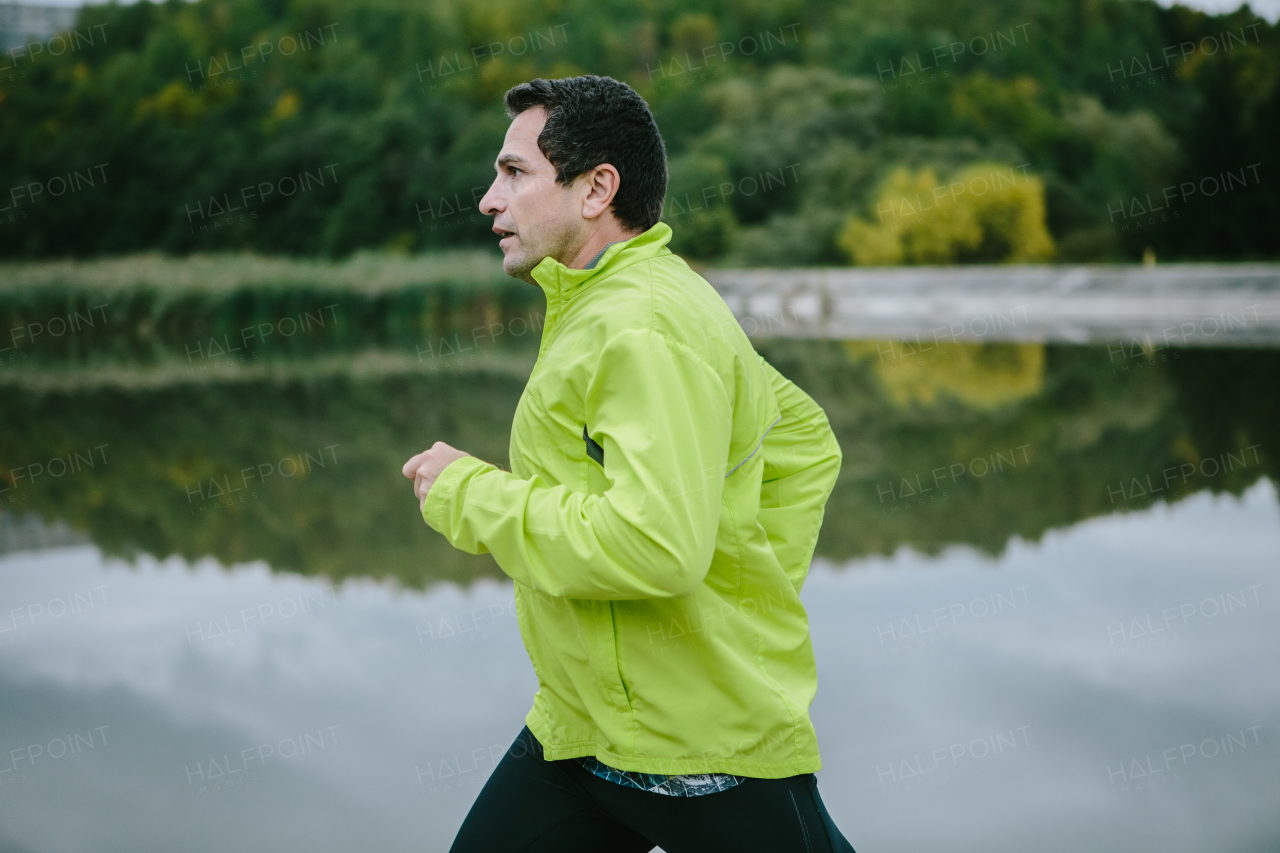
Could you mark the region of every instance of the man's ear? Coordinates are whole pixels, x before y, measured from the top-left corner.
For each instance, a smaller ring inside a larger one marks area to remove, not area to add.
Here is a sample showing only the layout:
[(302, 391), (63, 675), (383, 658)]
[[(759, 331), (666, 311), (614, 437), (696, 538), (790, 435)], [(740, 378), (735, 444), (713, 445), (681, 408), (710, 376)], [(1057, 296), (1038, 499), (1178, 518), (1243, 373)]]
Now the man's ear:
[(596, 219), (608, 210), (620, 186), (620, 176), (616, 168), (610, 164), (604, 163), (593, 168), (579, 178), (583, 181), (584, 192), (582, 199), (582, 216), (587, 219)]

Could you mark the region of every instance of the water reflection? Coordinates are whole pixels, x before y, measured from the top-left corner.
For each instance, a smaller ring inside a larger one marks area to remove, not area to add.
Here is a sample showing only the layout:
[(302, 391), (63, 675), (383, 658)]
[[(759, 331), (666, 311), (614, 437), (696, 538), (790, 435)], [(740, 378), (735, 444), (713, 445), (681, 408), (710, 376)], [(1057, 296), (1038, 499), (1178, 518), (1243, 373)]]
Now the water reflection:
[[(395, 577), (405, 586), (423, 588), (437, 581), (504, 577), (489, 558), (459, 554), (420, 523), (398, 466), (436, 438), (505, 465), (508, 429), (529, 363), (515, 360), (506, 372), (404, 371), (370, 377), (346, 373), (288, 381), (196, 382), (133, 389), (115, 384), (73, 391), (0, 385), (1, 506), (11, 514), (30, 514), (86, 534), (109, 555), (211, 556), (225, 564), (264, 559), (273, 569), (330, 578)], [(1035, 540), (1049, 530), (1101, 515), (1137, 510), (1203, 490), (1238, 494), (1262, 476), (1276, 477), (1280, 398), (1274, 392), (1280, 353), (1269, 350), (1140, 350), (1120, 344), (1080, 347), (1035, 344), (941, 345), (921, 354), (900, 342), (774, 341), (759, 349), (826, 407), (846, 459), (818, 545), (818, 555), (833, 561), (893, 552), (902, 544), (932, 554), (955, 542), (998, 555), (1012, 536)]]
[[(1276, 491), (1280, 353), (1264, 350), (1137, 350), (1130, 346), (954, 345), (916, 353), (895, 342), (772, 342), (759, 349), (827, 408), (846, 455), (803, 597), (810, 614), (821, 683), (812, 711), (822, 749), (821, 787), (831, 812), (859, 850), (1269, 849), (1280, 828), (1261, 791), (1275, 790), (1280, 630), (1275, 593), (1280, 516)], [(529, 362), (522, 356), (489, 373), (398, 368), (220, 381), (105, 382), (64, 390), (27, 381), (0, 387), (0, 850), (444, 850), (500, 752), (518, 731), (536, 686), (517, 630), (511, 584), (489, 559), (457, 554), (420, 522), (399, 464), (437, 437), (504, 464), (508, 429)]]
[[(1280, 651), (1280, 621), (1274, 587), (1280, 528), (1275, 489), (1265, 480), (1238, 498), (1200, 494), (1176, 505), (1099, 518), (1029, 544), (1015, 539), (996, 560), (959, 546), (931, 559), (909, 550), (844, 566), (818, 560), (802, 593), (813, 628), (821, 686), (812, 710), (825, 761), (819, 780), (833, 815), (863, 850), (1263, 849), (1280, 827), (1260, 793), (1280, 784), (1273, 753), (1280, 706), (1272, 662)], [(262, 563), (233, 567), (140, 557), (132, 566), (85, 545), (0, 558), (7, 618), (0, 635), (0, 846), (7, 850), (444, 850), (501, 749), (519, 729), (535, 685), (510, 610), (511, 584), (440, 585), (426, 593), (358, 577), (339, 584), (270, 570)]]

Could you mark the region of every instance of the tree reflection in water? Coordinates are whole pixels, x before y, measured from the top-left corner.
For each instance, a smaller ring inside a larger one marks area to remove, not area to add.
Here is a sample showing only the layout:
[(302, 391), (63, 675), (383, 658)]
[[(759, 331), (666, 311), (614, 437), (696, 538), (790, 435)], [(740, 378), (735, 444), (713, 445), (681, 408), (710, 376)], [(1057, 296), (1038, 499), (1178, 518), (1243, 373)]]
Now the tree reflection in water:
[[(531, 363), (525, 353), (496, 370), (399, 368), (371, 374), (355, 370), (234, 380), (221, 377), (141, 388), (117, 382), (62, 391), (14, 383), (0, 385), (0, 508), (14, 515), (31, 514), (87, 535), (109, 555), (211, 556), (225, 564), (264, 559), (274, 570), (332, 577), (391, 577), (418, 589), (440, 581), (503, 576), (491, 559), (458, 553), (422, 523), (399, 467), (409, 455), (440, 439), (505, 467), (509, 424)], [(1029, 540), (1087, 518), (1138, 509), (1205, 490), (1238, 494), (1263, 475), (1277, 480), (1280, 352), (1267, 350), (1140, 350), (1128, 345), (951, 344), (920, 352), (901, 342), (779, 341), (758, 343), (761, 353), (824, 405), (842, 444), (845, 465), (828, 508), (816, 553), (837, 562), (907, 546), (931, 555), (956, 542), (996, 556), (1014, 536)]]

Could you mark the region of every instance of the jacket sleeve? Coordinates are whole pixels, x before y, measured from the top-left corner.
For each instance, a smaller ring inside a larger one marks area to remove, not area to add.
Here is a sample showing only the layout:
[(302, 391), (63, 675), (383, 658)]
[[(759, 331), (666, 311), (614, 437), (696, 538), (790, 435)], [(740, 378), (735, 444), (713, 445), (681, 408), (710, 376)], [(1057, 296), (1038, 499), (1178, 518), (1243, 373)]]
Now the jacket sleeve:
[(798, 593), (807, 574), (823, 519), (824, 508), (840, 470), (842, 454), (824, 411), (808, 395), (760, 358), (777, 399), (782, 418), (767, 435), (763, 446), (764, 464), (760, 518), (775, 554)]
[(692, 593), (705, 577), (714, 554), (733, 413), (722, 381), (706, 363), (676, 343), (646, 329), (622, 332), (605, 345), (586, 391), (586, 417), (592, 438), (604, 447), (604, 472), (609, 485), (602, 495), (589, 495), (562, 485), (550, 486), (537, 475), (526, 480), (469, 456), (449, 464), (428, 493), (423, 509), (424, 520), (463, 552), (492, 554), (500, 567), (515, 581), (557, 596), (616, 600), (683, 596)]

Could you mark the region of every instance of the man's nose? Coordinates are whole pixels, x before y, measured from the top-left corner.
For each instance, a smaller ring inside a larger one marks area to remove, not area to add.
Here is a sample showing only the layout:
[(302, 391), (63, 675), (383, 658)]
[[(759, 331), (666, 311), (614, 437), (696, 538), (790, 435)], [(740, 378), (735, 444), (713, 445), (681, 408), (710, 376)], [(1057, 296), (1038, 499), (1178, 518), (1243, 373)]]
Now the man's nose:
[(498, 187), (498, 181), (496, 177), (494, 181), (490, 186), (486, 193), (479, 202), (479, 209), (482, 214), (493, 216), (497, 215), (503, 208)]

